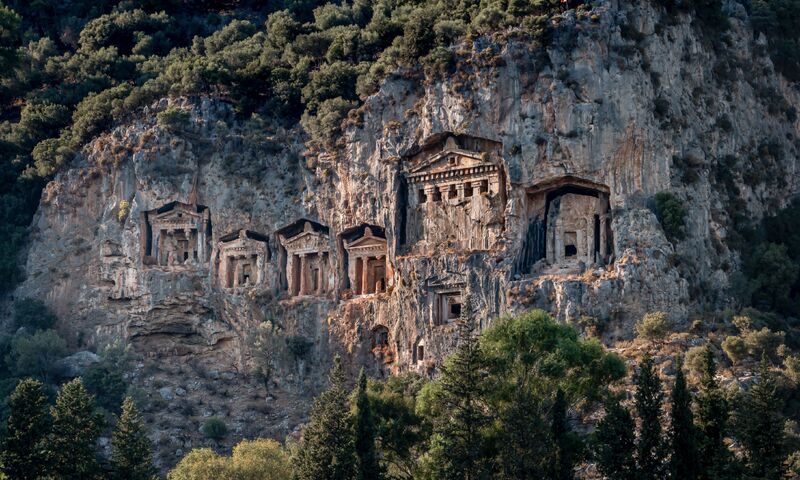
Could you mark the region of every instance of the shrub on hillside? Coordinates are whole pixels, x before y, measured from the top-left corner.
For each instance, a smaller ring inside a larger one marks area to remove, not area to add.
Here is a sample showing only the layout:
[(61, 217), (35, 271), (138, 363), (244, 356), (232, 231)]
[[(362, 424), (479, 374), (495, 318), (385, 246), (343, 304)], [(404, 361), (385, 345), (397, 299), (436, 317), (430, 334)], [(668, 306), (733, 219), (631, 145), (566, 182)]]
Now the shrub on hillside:
[(171, 132), (177, 132), (183, 130), (189, 122), (190, 116), (189, 112), (183, 109), (175, 107), (170, 107), (156, 114), (157, 124), (162, 128)]
[(636, 325), (635, 329), (638, 337), (651, 342), (659, 342), (663, 340), (670, 331), (670, 323), (665, 312), (655, 312), (646, 314)]
[(738, 336), (728, 336), (723, 341), (721, 347), (726, 354), (733, 363), (740, 363), (743, 359), (747, 357), (747, 347), (743, 339)]
[(224, 421), (217, 417), (214, 417), (207, 419), (202, 428), (202, 432), (205, 437), (214, 440), (219, 440), (225, 437), (228, 433), (228, 429)]
[(685, 355), (684, 364), (689, 371), (696, 375), (701, 375), (704, 362), (703, 356), (706, 348), (704, 345), (700, 345), (689, 348)]
[(14, 338), (11, 345), (11, 351), (5, 360), (10, 364), (12, 374), (17, 377), (32, 377), (46, 382), (50, 381), (54, 373), (54, 365), (56, 361), (67, 355), (66, 341), (53, 330), (36, 331), (33, 335), (20, 335)]
[(660, 192), (654, 196), (654, 203), (655, 213), (667, 236), (671, 240), (680, 240), (684, 238), (685, 234), (685, 218), (687, 213), (682, 201), (673, 194), (669, 192)]

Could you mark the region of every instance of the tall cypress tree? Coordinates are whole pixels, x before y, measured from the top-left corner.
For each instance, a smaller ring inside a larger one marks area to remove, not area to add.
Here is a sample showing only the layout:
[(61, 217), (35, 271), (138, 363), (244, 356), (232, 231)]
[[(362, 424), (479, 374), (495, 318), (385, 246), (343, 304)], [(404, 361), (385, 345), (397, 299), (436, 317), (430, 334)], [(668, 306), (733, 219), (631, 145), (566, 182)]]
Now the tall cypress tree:
[(55, 404), (51, 409), (53, 423), (48, 445), (49, 462), (57, 478), (68, 480), (85, 480), (99, 478), (100, 468), (96, 454), (96, 444), (103, 421), (96, 412), (94, 398), (86, 390), (81, 379), (77, 378), (64, 385), (58, 395)]
[(437, 400), (441, 404), (444, 414), (434, 422), (434, 436), (439, 443), (434, 450), (438, 478), (468, 480), (486, 477), (489, 467), (487, 455), (485, 429), (491, 420), (486, 403), (487, 386), (486, 371), (480, 346), (474, 331), (474, 322), (470, 300), (467, 296), (458, 325), (459, 333), (458, 346), (442, 367), (439, 382), (441, 388)]
[(337, 356), (334, 360), (334, 364), (329, 374), (329, 388), (317, 398), (312, 409), (310, 421), (304, 430), (302, 439), (295, 462), (295, 478), (299, 480), (353, 480), (357, 475), (355, 444), (349, 408), (348, 396), (341, 359)]
[(718, 480), (729, 478), (731, 474), (733, 459), (724, 441), (728, 426), (729, 416), (729, 407), (724, 395), (715, 378), (716, 372), (716, 366), (712, 349), (707, 346), (702, 355), (702, 370), (700, 390), (696, 398), (696, 425), (699, 436), (699, 465), (698, 477), (702, 480)]
[(2, 461), (2, 472), (12, 479), (25, 480), (33, 480), (45, 477), (47, 472), (46, 439), (50, 426), (50, 418), (47, 405), (48, 401), (41, 382), (31, 379), (26, 379), (19, 382), (9, 399), (10, 414), (7, 425), (7, 433), (3, 444)]
[(661, 436), (662, 432), (661, 423), (662, 396), (661, 382), (655, 370), (651, 354), (646, 354), (640, 366), (635, 397), (635, 407), (640, 423), (640, 427), (637, 446), (637, 462), (638, 478), (644, 480), (657, 480), (663, 478), (664, 450)]
[(786, 436), (784, 430), (783, 401), (777, 394), (776, 381), (765, 360), (762, 360), (757, 380), (744, 395), (735, 412), (734, 419), (736, 432), (744, 450), (746, 471), (751, 479), (776, 479), (781, 477), (784, 471), (783, 463), (788, 453)]
[(635, 455), (636, 448), (635, 439), (635, 423), (628, 409), (621, 405), (619, 399), (613, 399), (606, 405), (606, 416), (599, 422), (595, 437), (595, 457), (598, 469), (601, 474), (611, 480), (633, 480), (637, 479)]
[(115, 479), (124, 480), (151, 480), (155, 478), (156, 472), (152, 461), (151, 444), (147, 436), (143, 422), (131, 397), (126, 397), (122, 405), (122, 411), (112, 436), (112, 453), (111, 462)]
[(555, 399), (553, 404), (551, 418), (551, 430), (550, 435), (553, 452), (553, 457), (551, 462), (552, 468), (550, 476), (553, 480), (570, 480), (574, 478), (574, 466), (577, 461), (580, 447), (580, 442), (571, 431), (568, 423), (567, 414), (567, 401), (565, 396), (563, 390), (559, 388), (556, 393)]
[(376, 439), (376, 428), (367, 392), (367, 375), (362, 367), (353, 399), (353, 410), (355, 441), (355, 451), (357, 459), (357, 479), (362, 480), (381, 480), (384, 475), (378, 460), (375, 443)]
[(670, 475), (673, 480), (695, 480), (697, 476), (697, 464), (698, 460), (697, 443), (697, 437), (692, 410), (692, 401), (683, 370), (683, 361), (679, 356), (676, 360), (676, 372), (675, 381), (671, 394), (671, 401), (672, 407), (670, 415), (669, 440), (670, 448)]

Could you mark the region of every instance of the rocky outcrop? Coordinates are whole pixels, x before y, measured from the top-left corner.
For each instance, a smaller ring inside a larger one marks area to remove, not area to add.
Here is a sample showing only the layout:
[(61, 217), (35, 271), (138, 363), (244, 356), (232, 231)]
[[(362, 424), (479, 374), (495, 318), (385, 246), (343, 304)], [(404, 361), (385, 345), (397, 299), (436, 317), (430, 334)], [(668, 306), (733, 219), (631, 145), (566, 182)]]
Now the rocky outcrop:
[[(498, 316), (536, 307), (548, 309), (565, 322), (603, 324), (606, 341), (632, 336), (632, 323), (647, 311), (664, 310), (680, 324), (698, 311), (726, 306), (727, 282), (739, 259), (727, 245), (732, 203), (757, 219), (797, 193), (797, 125), (770, 104), (800, 105), (799, 95), (775, 75), (760, 38), (754, 38), (744, 19), (734, 18), (726, 46), (717, 48), (688, 17), (675, 19), (644, 1), (632, 6), (602, 1), (592, 19), (566, 14), (551, 46), (540, 50), (516, 41), (495, 43), (483, 38), (459, 47), (457, 72), (445, 79), (390, 78), (359, 110), (360, 121), (347, 127), (337, 153), (305, 150), (302, 133), (253, 120), (240, 122), (223, 102), (209, 98), (161, 100), (130, 121), (93, 140), (71, 166), (47, 186), (33, 226), (25, 280), (17, 294), (45, 299), (59, 314), (62, 328), (80, 348), (92, 348), (122, 337), (144, 356), (134, 381), (162, 399), (151, 412), (167, 440), (158, 443), (165, 463), (203, 441), (197, 432), (205, 417), (220, 416), (233, 425), (230, 441), (257, 434), (286, 435), (302, 420), (311, 397), (321, 387), (332, 356), (338, 352), (353, 369), (365, 365), (374, 376), (411, 370), (432, 374), (455, 342), (454, 321), (469, 300), (482, 327)], [(667, 239), (648, 203), (659, 191), (673, 191), (688, 209), (686, 239), (674, 244)], [(188, 110), (191, 120), (180, 130), (161, 128), (154, 114), (168, 107)]]

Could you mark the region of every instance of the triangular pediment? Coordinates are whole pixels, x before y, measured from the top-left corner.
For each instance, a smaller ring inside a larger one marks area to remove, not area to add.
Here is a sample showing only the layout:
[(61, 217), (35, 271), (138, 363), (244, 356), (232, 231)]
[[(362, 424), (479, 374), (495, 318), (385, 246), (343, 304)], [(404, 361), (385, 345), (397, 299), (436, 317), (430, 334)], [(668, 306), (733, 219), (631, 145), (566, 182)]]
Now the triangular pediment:
[(348, 244), (348, 248), (364, 248), (368, 247), (381, 246), (385, 247), (387, 244), (387, 240), (379, 237), (369, 236), (364, 236)]
[(381, 236), (376, 236), (373, 232), (373, 228), (369, 226), (365, 226), (362, 236), (355, 239), (349, 242), (345, 241), (345, 249), (351, 249), (358, 248), (360, 249), (375, 248), (379, 247), (385, 249), (387, 244), (387, 240)]
[(484, 160), (482, 153), (458, 149), (446, 149), (434, 155), (425, 161), (420, 165), (411, 170), (411, 174), (425, 173), (427, 172), (432, 173), (450, 170), (474, 167), (478, 166), (491, 165), (491, 163)]
[(245, 237), (246, 238), (238, 238), (235, 240), (228, 242), (223, 242), (221, 248), (224, 250), (244, 248), (256, 248), (254, 249), (262, 248), (266, 245), (265, 242)]
[(326, 234), (312, 231), (305, 231), (293, 237), (283, 240), (282, 243), (287, 249), (302, 248), (310, 246), (310, 245), (327, 246), (328, 238)]
[(202, 215), (197, 212), (195, 207), (181, 204), (177, 204), (173, 209), (157, 214), (155, 219), (166, 221), (183, 221), (193, 219), (199, 219)]
[(315, 232), (303, 232), (293, 237), (289, 238), (285, 240), (285, 244), (290, 244), (302, 242), (309, 238), (316, 238), (322, 236)]

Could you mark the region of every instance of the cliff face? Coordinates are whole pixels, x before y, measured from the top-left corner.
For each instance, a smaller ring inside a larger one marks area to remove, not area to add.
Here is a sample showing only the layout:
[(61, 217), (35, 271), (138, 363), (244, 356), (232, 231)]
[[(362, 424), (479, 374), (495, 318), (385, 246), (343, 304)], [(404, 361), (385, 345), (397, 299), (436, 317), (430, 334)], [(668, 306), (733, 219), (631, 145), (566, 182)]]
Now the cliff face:
[[(287, 434), (302, 420), (313, 394), (321, 388), (333, 353), (339, 353), (353, 369), (365, 365), (374, 376), (411, 370), (432, 374), (455, 341), (454, 319), (470, 304), (483, 327), (497, 316), (535, 307), (546, 308), (563, 321), (600, 325), (608, 342), (632, 335), (632, 323), (647, 311), (664, 310), (679, 324), (728, 304), (728, 284), (739, 259), (728, 247), (732, 213), (761, 217), (796, 195), (799, 123), (787, 121), (786, 109), (800, 106), (800, 97), (775, 74), (762, 46), (732, 4), (732, 30), (726, 42), (714, 41), (687, 18), (672, 19), (645, 3), (634, 7), (607, 2), (592, 19), (566, 15), (551, 46), (541, 50), (522, 43), (481, 40), (460, 48), (456, 72), (443, 79), (390, 78), (349, 123), (336, 154), (305, 149), (300, 129), (286, 130), (256, 121), (238, 122), (226, 104), (210, 98), (161, 100), (132, 121), (97, 138), (46, 189), (34, 224), (24, 283), (16, 294), (44, 299), (60, 314), (62, 329), (78, 347), (91, 349), (120, 337), (145, 357), (131, 379), (159, 399), (149, 412), (165, 438), (159, 445), (164, 463), (202, 441), (197, 431), (205, 416), (223, 416), (232, 428), (231, 443), (243, 436)], [(673, 245), (649, 208), (654, 193), (672, 190), (687, 206), (686, 238)], [(165, 129), (154, 116), (169, 106), (190, 112), (188, 124)]]

